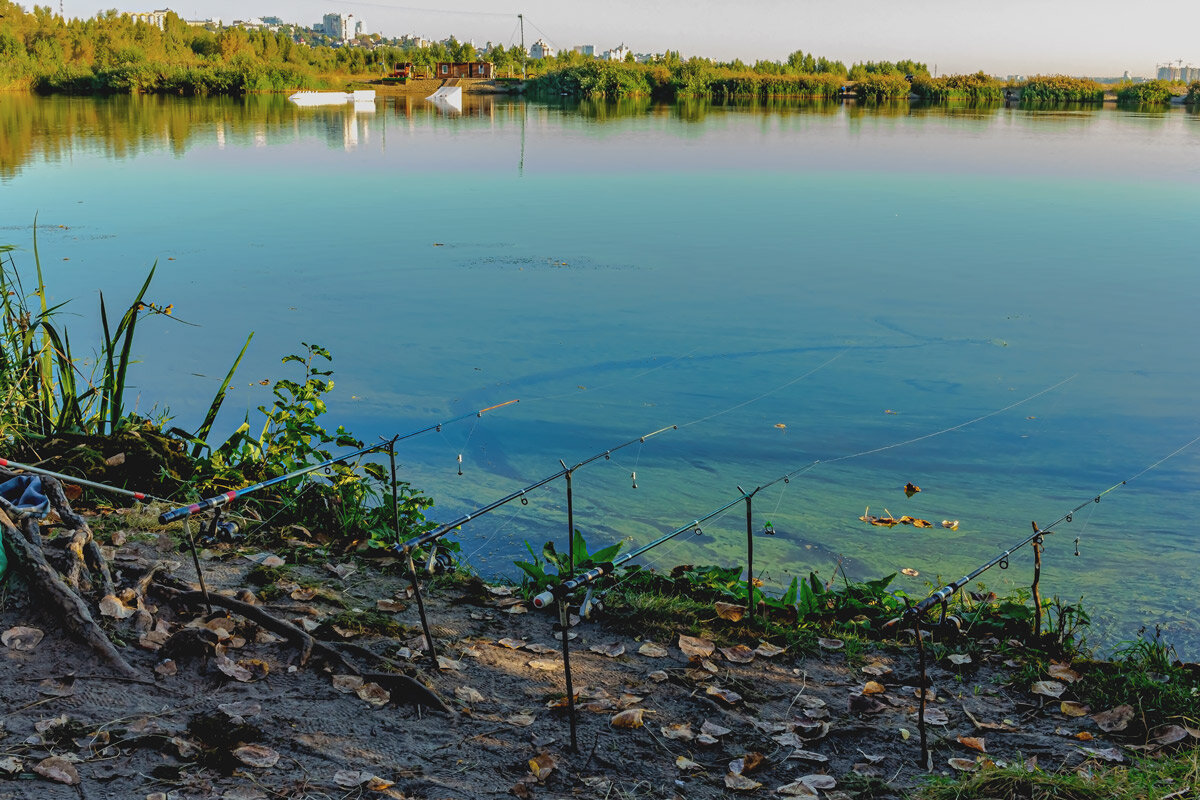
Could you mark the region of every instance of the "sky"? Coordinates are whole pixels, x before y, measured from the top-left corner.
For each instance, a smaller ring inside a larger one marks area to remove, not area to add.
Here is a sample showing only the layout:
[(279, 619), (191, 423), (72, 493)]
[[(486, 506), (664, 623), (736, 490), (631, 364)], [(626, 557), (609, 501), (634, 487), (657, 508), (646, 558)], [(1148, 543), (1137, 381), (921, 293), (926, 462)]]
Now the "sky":
[[(722, 60), (783, 60), (796, 49), (844, 62), (911, 59), (924, 62), (941, 74), (981, 71), (999, 75), (1063, 74), (1101, 76), (1153, 76), (1157, 64), (1179, 60), (1200, 67), (1200, 3), (1195, 0), (1162, 0), (1148, 8), (1116, 0), (905, 0), (744, 0), (735, 3), (706, 0), (524, 0), (510, 7), (505, 0), (459, 0), (450, 3), (422, 0), (410, 6), (381, 0), (358, 2), (354, 0), (167, 0), (166, 6), (186, 18), (244, 19), (268, 15), (311, 26), (326, 13), (351, 13), (365, 21), (368, 31), (390, 37), (411, 34), (439, 40), (454, 34), (459, 40), (511, 44), (519, 42), (517, 14), (524, 13), (526, 45), (542, 36), (558, 49), (591, 43), (599, 52), (624, 43), (637, 54), (670, 50)], [(59, 0), (67, 17), (90, 17), (113, 5), (98, 5), (96, 0)], [(147, 11), (163, 7), (158, 0), (122, 11)], [(39, 4), (58, 5), (52, 0), (40, 0)]]

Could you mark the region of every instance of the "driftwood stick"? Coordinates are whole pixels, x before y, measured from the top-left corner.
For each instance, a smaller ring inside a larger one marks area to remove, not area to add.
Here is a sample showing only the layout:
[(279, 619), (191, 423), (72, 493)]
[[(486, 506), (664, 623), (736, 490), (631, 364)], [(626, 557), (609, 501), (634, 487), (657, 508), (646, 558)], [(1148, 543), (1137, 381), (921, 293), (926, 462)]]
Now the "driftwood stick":
[(41, 547), (37, 544), (39, 540), (37, 520), (26, 518), (19, 529), (6, 514), (0, 511), (0, 527), (4, 529), (5, 539), (36, 589), (52, 603), (68, 632), (85, 642), (124, 677), (141, 679), (142, 674), (127, 662), (98, 625), (84, 600), (65, 583), (58, 573), (47, 561)]

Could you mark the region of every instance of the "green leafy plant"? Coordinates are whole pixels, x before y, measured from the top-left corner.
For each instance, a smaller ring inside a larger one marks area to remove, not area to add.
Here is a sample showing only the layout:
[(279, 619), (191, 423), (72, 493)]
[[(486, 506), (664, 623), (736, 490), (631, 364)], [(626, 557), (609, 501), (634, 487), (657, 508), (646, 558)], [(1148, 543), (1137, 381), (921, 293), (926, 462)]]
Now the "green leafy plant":
[[(571, 553), (558, 553), (553, 542), (547, 542), (543, 547), (540, 555), (534, 551), (531, 545), (526, 541), (525, 546), (531, 557), (531, 561), (517, 561), (513, 563), (523, 571), (521, 590), (529, 598), (558, 583), (561, 578), (569, 572), (571, 564)], [(586, 542), (580, 531), (575, 530), (572, 545), (575, 572), (581, 572), (612, 561), (623, 547), (624, 541), (604, 548), (589, 554)], [(548, 572), (548, 568), (554, 568), (554, 573)]]

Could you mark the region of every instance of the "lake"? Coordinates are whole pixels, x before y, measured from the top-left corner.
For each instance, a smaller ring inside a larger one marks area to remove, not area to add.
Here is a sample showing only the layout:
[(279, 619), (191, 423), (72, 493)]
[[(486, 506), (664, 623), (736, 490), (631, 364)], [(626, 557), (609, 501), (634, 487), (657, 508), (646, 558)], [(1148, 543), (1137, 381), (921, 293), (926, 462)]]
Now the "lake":
[[(271, 395), (265, 382), (299, 373), (279, 360), (309, 341), (331, 349), (336, 384), (326, 421), (371, 442), (518, 397), (521, 402), (407, 441), (400, 454), (406, 479), (436, 499), (432, 517), (447, 522), (584, 459), (669, 425), (679, 426), (582, 467), (574, 476), (575, 522), (590, 544), (643, 544), (790, 472), (754, 497), (755, 528), (769, 520), (778, 534), (756, 538), (755, 564), (772, 587), (799, 575), (874, 577), (910, 568), (893, 585), (917, 596), (974, 568), (1085, 502), (1047, 541), (1042, 594), (1087, 600), (1097, 641), (1112, 645), (1158, 623), (1182, 652), (1200, 644), (1192, 595), (1200, 558), (1188, 520), (1200, 483), (1200, 445), (1183, 448), (1200, 435), (1196, 221), (1200, 205), (1200, 115), (1180, 109), (1153, 111), (782, 104), (774, 106), (546, 104), (469, 96), (461, 114), (414, 99), (380, 97), (373, 109), (292, 107), (284, 98), (212, 99), (0, 97), (0, 243), (18, 244), (17, 265), (32, 271), (32, 221), (54, 302), (71, 299), (73, 340), (85, 343), (96, 328), (97, 290), (117, 304), (134, 294), (152, 263), (159, 267), (148, 297), (198, 328), (153, 317), (137, 342), (139, 411), (165, 410), (193, 430), (250, 330), (256, 334), (216, 428), (222, 438)], [(468, 562), (483, 574), (512, 576), (525, 542), (565, 541), (565, 490), (561, 479), (466, 525), (458, 535)], [(745, 519), (743, 503), (645, 555), (644, 564), (743, 563)], [(1030, 583), (1033, 554), (1025, 549), (980, 580), (996, 590)], [(932, 520), (935, 529), (871, 527), (858, 520), (865, 508)]]

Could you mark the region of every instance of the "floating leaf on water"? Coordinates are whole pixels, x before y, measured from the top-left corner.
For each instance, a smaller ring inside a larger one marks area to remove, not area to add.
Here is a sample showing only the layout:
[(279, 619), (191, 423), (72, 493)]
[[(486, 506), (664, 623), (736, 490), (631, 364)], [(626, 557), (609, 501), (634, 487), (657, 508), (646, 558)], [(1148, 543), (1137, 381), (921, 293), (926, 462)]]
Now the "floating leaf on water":
[(754, 651), (756, 655), (766, 658), (773, 658), (785, 652), (787, 648), (779, 647), (766, 641), (761, 641)]
[(504, 722), (519, 727), (527, 727), (533, 724), (536, 718), (532, 714), (521, 712), (510, 716), (504, 719)]
[(1055, 698), (1059, 698), (1066, 688), (1064, 684), (1057, 681), (1044, 680), (1033, 683), (1030, 690), (1032, 693)]
[(915, 494), (921, 492), (921, 488), (910, 482), (907, 482), (904, 487), (903, 490), (907, 497), (911, 497)]
[(561, 661), (557, 660), (544, 660), (536, 659), (528, 662), (528, 666), (535, 670), (546, 671), (555, 671), (563, 669), (563, 665)]
[(677, 769), (682, 770), (692, 770), (703, 769), (703, 766), (697, 762), (696, 762), (681, 755), (677, 757), (675, 764)]
[(711, 641), (706, 639), (680, 634), (678, 644), (679, 648), (684, 654), (690, 658), (706, 658), (712, 655), (715, 649), (715, 644)]
[(1105, 732), (1117, 732), (1125, 730), (1129, 723), (1133, 720), (1135, 713), (1131, 705), (1123, 704), (1112, 709), (1092, 715), (1091, 719)]
[(724, 779), (726, 787), (734, 791), (751, 791), (762, 786), (760, 782), (755, 781), (739, 774), (727, 773)]
[(641, 655), (650, 658), (663, 658), (669, 656), (669, 651), (660, 645), (652, 642), (646, 642), (639, 647), (638, 652)]
[(594, 645), (589, 648), (591, 652), (594, 652), (610, 658), (617, 658), (625, 653), (625, 645), (622, 643), (618, 643), (600, 644)]
[(949, 521), (951, 520), (943, 520), (940, 525), (944, 528), (952, 530), (957, 530), (959, 526), (959, 521), (957, 520)]
[(690, 723), (684, 722), (660, 727), (660, 730), (665, 739), (675, 740), (690, 741), (695, 738), (695, 734), (691, 728)]
[(918, 570), (911, 568), (902, 568), (900, 571), (902, 574), (911, 577), (916, 577), (920, 574)]
[(1060, 703), (1060, 709), (1063, 714), (1069, 717), (1081, 717), (1090, 714), (1090, 707), (1081, 703), (1073, 701), (1064, 701)]
[(71, 762), (64, 758), (56, 756), (52, 756), (41, 761), (32, 768), (34, 772), (50, 780), (69, 785), (78, 785), (81, 780), (77, 769)]
[(233, 750), (233, 755), (240, 761), (248, 766), (259, 768), (268, 768), (275, 765), (280, 760), (280, 754), (271, 748), (261, 745), (250, 744), (239, 747)]
[(746, 610), (745, 606), (723, 602), (715, 602), (714, 607), (719, 617), (726, 620), (736, 622), (742, 620)]
[(715, 686), (709, 686), (706, 690), (706, 694), (711, 697), (714, 697), (726, 704), (731, 706), (742, 702), (742, 696), (734, 691)]
[(367, 682), (355, 690), (355, 694), (361, 699), (373, 706), (377, 707), (381, 707), (387, 704), (390, 700), (390, 693), (378, 684), (371, 682)]
[(912, 520), (911, 524), (915, 527), (920, 528), (932, 528), (935, 526), (929, 521), (921, 518), (917, 518)]
[(731, 732), (732, 730), (706, 720), (701, 727), (701, 733), (707, 735), (714, 737), (720, 737)]
[(613, 727), (631, 729), (643, 727), (645, 710), (640, 708), (632, 708), (620, 712), (611, 718), (610, 723)]
[(528, 761), (530, 771), (536, 779), (540, 782), (545, 780), (557, 766), (555, 759), (549, 753), (542, 753)]
[(961, 735), (957, 737), (957, 741), (964, 746), (982, 753), (986, 753), (985, 739), (978, 737), (969, 737)]
[(818, 639), (818, 643), (820, 647), (827, 650), (834, 651), (843, 649), (845, 645), (844, 641), (838, 639), (819, 637)]
[(978, 770), (979, 766), (976, 761), (962, 758), (950, 758), (947, 763), (956, 770), (967, 772), (973, 772)]
[(1057, 662), (1052, 662), (1047, 670), (1048, 674), (1053, 678), (1070, 683), (1077, 681), (1081, 677), (1078, 673), (1071, 669), (1069, 665)]
[(727, 648), (720, 648), (720, 651), (725, 658), (731, 662), (736, 663), (745, 664), (753, 662), (755, 656), (755, 652), (745, 645), (740, 644)]
[(782, 423), (777, 423), (773, 426), (778, 429), (786, 429), (786, 424)]

